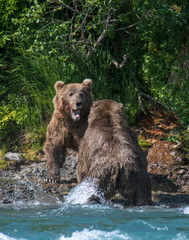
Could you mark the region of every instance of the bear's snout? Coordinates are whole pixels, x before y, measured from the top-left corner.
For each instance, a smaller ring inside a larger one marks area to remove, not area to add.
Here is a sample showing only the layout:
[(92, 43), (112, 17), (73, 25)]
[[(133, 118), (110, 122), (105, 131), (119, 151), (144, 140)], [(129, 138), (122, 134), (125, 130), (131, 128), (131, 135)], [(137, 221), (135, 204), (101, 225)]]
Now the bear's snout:
[(82, 102), (81, 101), (77, 101), (76, 104), (76, 106), (79, 110), (82, 106)]
[(83, 108), (82, 107), (82, 98), (79, 96), (75, 96), (74, 100), (73, 98), (72, 101), (72, 108), (75, 110)]

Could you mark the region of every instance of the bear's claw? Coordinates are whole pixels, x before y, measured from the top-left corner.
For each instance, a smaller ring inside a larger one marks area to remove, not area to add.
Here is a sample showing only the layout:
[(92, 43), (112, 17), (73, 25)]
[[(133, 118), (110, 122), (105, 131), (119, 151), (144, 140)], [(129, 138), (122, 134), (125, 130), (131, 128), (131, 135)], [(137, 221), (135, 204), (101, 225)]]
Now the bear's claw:
[(52, 177), (50, 178), (45, 178), (44, 181), (46, 183), (59, 183), (60, 181), (56, 179), (53, 179)]

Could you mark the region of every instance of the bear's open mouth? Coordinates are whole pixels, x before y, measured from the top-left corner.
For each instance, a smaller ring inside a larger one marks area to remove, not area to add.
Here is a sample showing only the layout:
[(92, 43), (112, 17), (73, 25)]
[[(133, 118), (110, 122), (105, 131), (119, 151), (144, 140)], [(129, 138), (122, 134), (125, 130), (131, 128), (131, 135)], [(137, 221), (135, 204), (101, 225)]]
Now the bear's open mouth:
[(71, 113), (73, 120), (77, 121), (80, 120), (80, 109), (75, 109), (77, 110), (71, 109)]

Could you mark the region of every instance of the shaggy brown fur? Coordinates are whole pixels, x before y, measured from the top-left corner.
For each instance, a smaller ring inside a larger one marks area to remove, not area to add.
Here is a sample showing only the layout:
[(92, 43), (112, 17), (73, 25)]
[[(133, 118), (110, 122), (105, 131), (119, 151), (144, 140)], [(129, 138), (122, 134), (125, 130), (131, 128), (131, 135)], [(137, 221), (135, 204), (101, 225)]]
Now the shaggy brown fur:
[(56, 95), (53, 101), (55, 109), (51, 120), (48, 126), (46, 137), (46, 142), (44, 147), (45, 153), (45, 157), (47, 161), (48, 172), (47, 181), (59, 181), (59, 171), (65, 161), (66, 153), (66, 148), (70, 148), (78, 152), (78, 147), (80, 139), (84, 136), (85, 131), (88, 125), (88, 116), (93, 102), (91, 93), (90, 92), (92, 81), (89, 79), (85, 79), (82, 84), (78, 84), (74, 83), (65, 85), (64, 83), (60, 81), (56, 82), (55, 87), (56, 91)]
[(143, 152), (138, 143), (137, 137), (128, 125), (125, 115), (122, 109), (123, 105), (110, 100), (103, 100), (94, 103), (88, 119), (89, 125), (84, 137), (81, 141), (80, 145), (77, 168), (78, 180), (79, 184), (87, 177), (95, 178), (98, 179), (99, 187), (105, 191), (105, 197), (108, 198), (112, 197), (118, 190), (132, 205), (143, 205), (150, 204), (151, 200), (151, 190), (150, 179), (147, 170), (147, 161)]

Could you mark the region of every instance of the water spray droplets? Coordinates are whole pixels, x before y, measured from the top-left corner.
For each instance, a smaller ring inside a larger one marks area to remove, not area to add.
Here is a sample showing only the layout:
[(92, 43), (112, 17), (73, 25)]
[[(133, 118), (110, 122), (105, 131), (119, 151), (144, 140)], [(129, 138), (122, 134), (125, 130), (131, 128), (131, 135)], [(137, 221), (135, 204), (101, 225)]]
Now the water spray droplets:
[(83, 182), (75, 187), (70, 191), (68, 195), (65, 199), (65, 203), (70, 204), (79, 204), (96, 203), (101, 203), (101, 204), (105, 203), (105, 199), (103, 193), (98, 188), (98, 184), (96, 179), (88, 178), (86, 178)]

